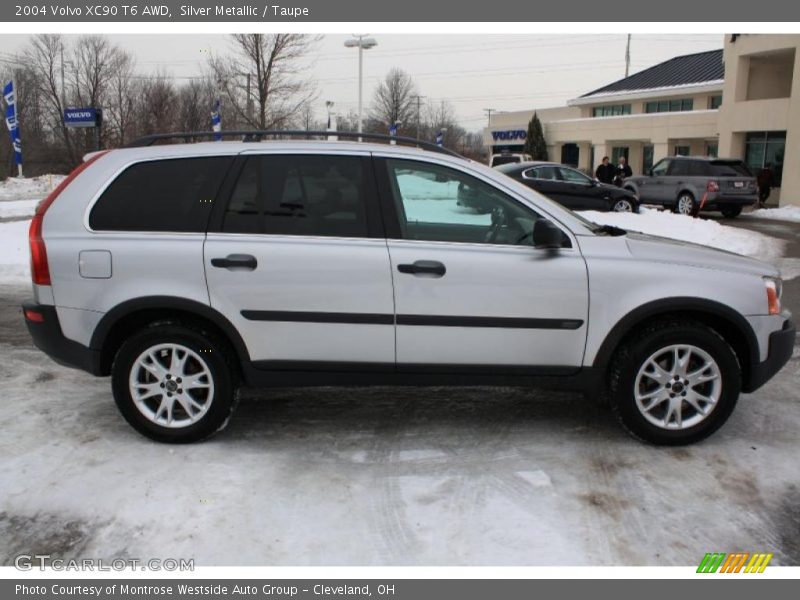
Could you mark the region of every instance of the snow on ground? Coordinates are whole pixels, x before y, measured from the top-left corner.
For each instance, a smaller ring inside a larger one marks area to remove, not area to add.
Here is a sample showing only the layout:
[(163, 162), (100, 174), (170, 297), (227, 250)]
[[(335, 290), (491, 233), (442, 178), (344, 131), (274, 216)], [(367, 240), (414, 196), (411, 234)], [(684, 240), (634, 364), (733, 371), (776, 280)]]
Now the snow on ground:
[(42, 199), (64, 179), (64, 175), (49, 174), (31, 178), (22, 178), (10, 177), (0, 182), (0, 203), (7, 201), (14, 201), (30, 199)]
[(589, 211), (581, 211), (581, 215), (589, 220), (599, 224), (609, 224), (631, 231), (681, 240), (720, 249), (769, 261), (780, 258), (783, 254), (785, 244), (780, 240), (757, 232), (723, 225), (716, 221), (698, 218), (692, 218), (670, 212), (642, 207), (639, 214)]
[(7, 283), (30, 283), (30, 273), (28, 239), (29, 220), (0, 223), (0, 282)]
[(706, 442), (685, 448), (652, 447), (629, 438), (606, 411), (577, 395), (511, 388), (301, 388), (246, 391), (227, 429), (206, 443), (170, 447), (146, 440), (126, 424), (114, 406), (108, 379), (57, 366), (32, 346), (17, 307), (27, 293), (0, 284), (0, 410), (9, 417), (0, 432), (0, 564), (10, 564), (16, 554), (45, 554), (64, 559), (83, 557), (192, 558), (200, 565), (695, 565), (710, 548), (769, 548), (775, 565), (800, 564), (800, 539), (797, 535), (800, 407), (796, 399), (800, 359), (793, 360), (777, 377), (754, 395), (744, 395), (728, 423)]
[(42, 199), (36, 198), (35, 199), (11, 201), (0, 201), (0, 219), (9, 219), (14, 218), (29, 217), (33, 215), (37, 206)]
[(800, 222), (800, 206), (785, 206), (778, 208), (774, 208), (758, 209), (748, 213), (744, 213), (742, 216), (752, 218), (775, 220), (795, 222)]

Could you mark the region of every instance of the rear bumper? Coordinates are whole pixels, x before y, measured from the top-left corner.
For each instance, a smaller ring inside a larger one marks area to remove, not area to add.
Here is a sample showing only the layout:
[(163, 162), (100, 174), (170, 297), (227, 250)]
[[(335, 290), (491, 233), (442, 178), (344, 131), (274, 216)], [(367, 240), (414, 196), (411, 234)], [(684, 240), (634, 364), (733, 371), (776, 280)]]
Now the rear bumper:
[(758, 197), (757, 193), (749, 194), (742, 194), (726, 195), (718, 193), (716, 194), (710, 194), (705, 204), (705, 208), (711, 208), (725, 205), (734, 206), (748, 206), (753, 205), (758, 201)]
[(766, 360), (753, 366), (749, 379), (743, 387), (743, 391), (749, 393), (758, 389), (782, 369), (791, 357), (794, 349), (796, 337), (796, 328), (794, 323), (787, 319), (781, 330), (771, 333), (769, 337), (768, 355)]
[(29, 303), (22, 306), (25, 321), (35, 345), (57, 363), (68, 367), (80, 369), (95, 375), (100, 375), (100, 353), (65, 337), (62, 332), (56, 311), (54, 306)]

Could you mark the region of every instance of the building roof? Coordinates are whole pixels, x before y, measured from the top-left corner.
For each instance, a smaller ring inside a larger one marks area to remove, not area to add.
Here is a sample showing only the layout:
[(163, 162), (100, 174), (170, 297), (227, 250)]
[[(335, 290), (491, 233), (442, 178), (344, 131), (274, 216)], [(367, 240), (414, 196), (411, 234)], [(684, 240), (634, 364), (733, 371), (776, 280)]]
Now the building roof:
[(580, 98), (590, 98), (594, 96), (602, 96), (610, 94), (694, 85), (722, 81), (724, 77), (723, 49), (709, 51), (676, 57), (592, 91), (580, 96)]

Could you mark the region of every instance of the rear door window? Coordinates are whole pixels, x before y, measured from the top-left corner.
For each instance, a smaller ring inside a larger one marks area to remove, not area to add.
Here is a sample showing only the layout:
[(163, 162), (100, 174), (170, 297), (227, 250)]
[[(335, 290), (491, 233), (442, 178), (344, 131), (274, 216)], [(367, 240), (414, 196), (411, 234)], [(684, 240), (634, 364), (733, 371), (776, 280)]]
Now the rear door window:
[(672, 164), (668, 175), (675, 176), (684, 176), (689, 175), (689, 165), (691, 161), (681, 160), (676, 160), (671, 162)]
[(138, 163), (127, 168), (106, 188), (91, 210), (88, 223), (93, 230), (102, 231), (201, 232), (205, 233), (210, 211), (224, 176), (232, 161), (231, 157), (197, 157), (189, 158), (157, 160)]
[(368, 237), (367, 212), (368, 196), (372, 189), (363, 158), (352, 156), (318, 155), (263, 155), (248, 157), (231, 195), (223, 220), (223, 231), (231, 233), (255, 233), (285, 235), (347, 237)]

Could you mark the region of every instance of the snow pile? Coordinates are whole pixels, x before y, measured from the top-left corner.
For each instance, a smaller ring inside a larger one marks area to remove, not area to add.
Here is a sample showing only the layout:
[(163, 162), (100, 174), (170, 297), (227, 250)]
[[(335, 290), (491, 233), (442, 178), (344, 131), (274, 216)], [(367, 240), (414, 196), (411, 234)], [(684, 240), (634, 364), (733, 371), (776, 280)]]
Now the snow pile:
[(743, 216), (754, 218), (795, 222), (800, 222), (800, 206), (790, 206), (792, 205), (778, 208), (758, 209), (744, 215)]
[(769, 261), (783, 256), (784, 242), (757, 232), (725, 226), (715, 221), (689, 217), (655, 209), (641, 208), (639, 214), (609, 212), (581, 211), (582, 216), (595, 223), (612, 225), (631, 231), (685, 241), (728, 251)]
[(0, 223), (0, 283), (30, 283), (30, 276), (28, 238), (29, 220)]
[(30, 217), (34, 214), (36, 207), (42, 199), (37, 198), (35, 199), (27, 200), (5, 201), (0, 201), (0, 219), (6, 219)]
[(65, 175), (48, 174), (30, 178), (19, 178), (13, 177), (0, 181), (0, 207), (4, 201), (14, 201), (35, 199), (41, 200), (65, 178)]

